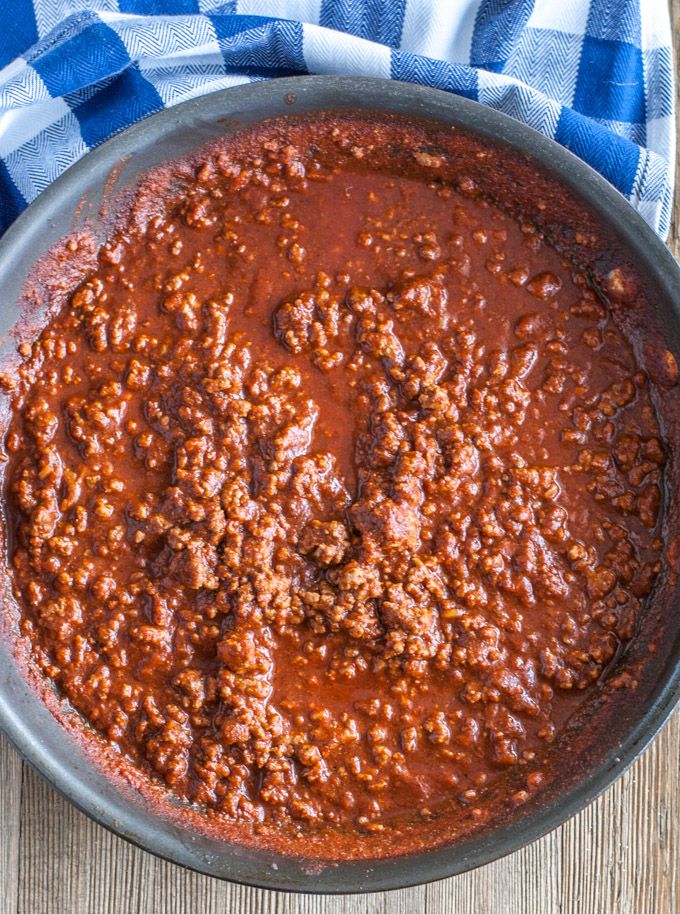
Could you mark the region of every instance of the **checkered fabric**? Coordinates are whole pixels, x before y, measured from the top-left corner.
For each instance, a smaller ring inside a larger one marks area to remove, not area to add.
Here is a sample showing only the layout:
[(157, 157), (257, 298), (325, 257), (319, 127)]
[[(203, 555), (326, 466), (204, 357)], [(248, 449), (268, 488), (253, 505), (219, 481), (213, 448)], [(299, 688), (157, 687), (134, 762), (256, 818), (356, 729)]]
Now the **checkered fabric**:
[(579, 155), (615, 185), (663, 238), (669, 229), (674, 158), (673, 73), (667, 0), (229, 0), (6, 0), (0, 35), (0, 171), (0, 232), (53, 180), (92, 147), (146, 115), (209, 91), (274, 76), (310, 73), (365, 75), (422, 83), (478, 100), (529, 124)]

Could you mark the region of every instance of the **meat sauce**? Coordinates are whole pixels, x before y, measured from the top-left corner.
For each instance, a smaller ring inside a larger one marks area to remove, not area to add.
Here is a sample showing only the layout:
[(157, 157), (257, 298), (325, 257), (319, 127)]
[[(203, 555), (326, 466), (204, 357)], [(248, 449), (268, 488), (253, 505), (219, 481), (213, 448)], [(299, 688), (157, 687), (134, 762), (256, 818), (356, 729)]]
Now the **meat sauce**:
[[(631, 639), (660, 565), (661, 492), (665, 453), (648, 381), (601, 293), (530, 224), (508, 215), (459, 167), (446, 169), (448, 149), (428, 146), (421, 128), (351, 115), (274, 123), (224, 140), (141, 186), (138, 205), (100, 248), (95, 265), (30, 347), (17, 378), (6, 377), (14, 414), (5, 440), (11, 568), (23, 635), (39, 668), (121, 759), (215, 822), (254, 831), (272, 826), (284, 834), (350, 834), (359, 849), (363, 837), (454, 814), (470, 829), (506, 804), (521, 804), (542, 788), (546, 752)], [(412, 168), (391, 169), (389, 150), (398, 148)]]

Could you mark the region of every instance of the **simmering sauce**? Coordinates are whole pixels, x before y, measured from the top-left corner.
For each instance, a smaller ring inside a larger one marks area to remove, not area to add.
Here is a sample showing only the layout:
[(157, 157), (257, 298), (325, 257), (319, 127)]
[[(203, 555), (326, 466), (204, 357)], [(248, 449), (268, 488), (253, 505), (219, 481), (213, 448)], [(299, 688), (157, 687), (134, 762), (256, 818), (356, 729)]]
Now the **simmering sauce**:
[[(545, 751), (634, 634), (643, 603), (659, 570), (661, 485), (665, 454), (647, 380), (602, 295), (529, 224), (517, 221), (483, 194), (463, 169), (445, 171), (447, 151), (426, 145), (422, 128), (350, 115), (280, 123), (225, 139), (191, 162), (177, 163), (146, 195), (155, 201), (123, 222), (99, 251), (97, 262), (30, 348), (13, 389), (13, 418), (5, 441), (12, 572), (22, 631), (37, 663), (79, 713), (130, 764), (220, 822), (275, 826), (285, 832), (368, 835), (450, 813), (484, 821), (492, 804), (520, 804), (542, 787)], [(394, 146), (412, 165), (402, 170), (376, 164), (375, 150)]]

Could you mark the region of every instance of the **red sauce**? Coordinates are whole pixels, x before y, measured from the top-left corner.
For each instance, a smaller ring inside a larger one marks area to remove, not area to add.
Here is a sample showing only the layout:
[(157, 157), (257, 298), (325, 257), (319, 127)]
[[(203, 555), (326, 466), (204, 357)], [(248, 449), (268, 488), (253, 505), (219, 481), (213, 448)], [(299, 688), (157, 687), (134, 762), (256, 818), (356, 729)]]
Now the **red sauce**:
[[(339, 834), (361, 856), (363, 835), (394, 833), (445, 815), (459, 816), (466, 830), (541, 790), (546, 751), (631, 638), (659, 568), (661, 484), (665, 453), (647, 379), (604, 300), (581, 271), (551, 248), (535, 225), (517, 221), (485, 198), (455, 157), (458, 133), (432, 147), (421, 128), (348, 116), (283, 122), (223, 140), (194, 162), (179, 163), (139, 193), (155, 200), (153, 217), (136, 209), (100, 250), (97, 264), (33, 344), (13, 392), (13, 420), (6, 438), (12, 573), (23, 633), (38, 665), (84, 718), (129, 763), (226, 827), (321, 835), (329, 857)], [(613, 292), (625, 295), (625, 275), (612, 272)], [(394, 168), (395, 149), (408, 167)]]

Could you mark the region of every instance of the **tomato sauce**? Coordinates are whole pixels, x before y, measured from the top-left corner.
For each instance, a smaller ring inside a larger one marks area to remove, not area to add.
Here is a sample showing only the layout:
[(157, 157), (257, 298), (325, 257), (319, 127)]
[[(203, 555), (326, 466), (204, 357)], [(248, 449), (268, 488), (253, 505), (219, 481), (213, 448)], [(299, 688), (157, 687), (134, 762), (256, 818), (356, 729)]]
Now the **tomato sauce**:
[(453, 133), (433, 144), (424, 128), (349, 115), (281, 122), (228, 137), (140, 189), (148, 210), (134, 209), (100, 249), (96, 263), (30, 348), (12, 391), (13, 419), (5, 441), (12, 572), (24, 637), (46, 677), (125, 762), (225, 827), (322, 835), (332, 851), (334, 835), (351, 835), (360, 856), (363, 835), (395, 833), (446, 815), (460, 816), (468, 831), (506, 804), (521, 804), (542, 788), (546, 751), (631, 638), (660, 567), (664, 446), (646, 374), (591, 278), (554, 249), (534, 224), (511, 217), (464, 169), (465, 136)]

